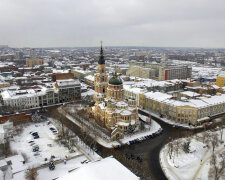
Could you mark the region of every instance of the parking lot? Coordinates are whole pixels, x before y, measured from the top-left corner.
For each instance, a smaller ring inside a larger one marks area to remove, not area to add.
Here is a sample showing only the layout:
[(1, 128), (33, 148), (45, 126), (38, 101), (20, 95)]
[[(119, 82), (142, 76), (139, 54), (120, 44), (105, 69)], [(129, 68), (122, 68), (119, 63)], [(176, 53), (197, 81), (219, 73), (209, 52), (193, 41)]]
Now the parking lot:
[(51, 157), (55, 159), (56, 160), (68, 158), (76, 156), (80, 154), (80, 152), (75, 148), (74, 147), (73, 152), (66, 147), (58, 142), (58, 132), (55, 126), (48, 122), (43, 122), (41, 123), (31, 124), (24, 127), (22, 132), (20, 135), (14, 136), (10, 143), (11, 150), (19, 154), (22, 153), (27, 157), (27, 162), (31, 165), (38, 166), (47, 162), (48, 162)]

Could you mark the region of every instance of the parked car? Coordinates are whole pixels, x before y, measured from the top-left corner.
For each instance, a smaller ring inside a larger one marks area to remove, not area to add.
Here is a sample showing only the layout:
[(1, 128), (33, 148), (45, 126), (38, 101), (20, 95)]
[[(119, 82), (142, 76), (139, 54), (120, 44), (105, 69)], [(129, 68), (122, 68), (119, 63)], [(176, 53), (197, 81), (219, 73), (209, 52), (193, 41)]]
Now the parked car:
[(52, 127), (48, 128), (52, 131), (56, 130), (56, 129)]
[(34, 136), (38, 135), (38, 132), (33, 132), (32, 135)]
[(34, 135), (34, 139), (38, 139), (39, 137), (39, 135), (35, 136)]
[(34, 149), (33, 147), (33, 152), (35, 152), (39, 151), (39, 147), (35, 147)]
[(29, 145), (32, 146), (36, 144), (34, 142)]

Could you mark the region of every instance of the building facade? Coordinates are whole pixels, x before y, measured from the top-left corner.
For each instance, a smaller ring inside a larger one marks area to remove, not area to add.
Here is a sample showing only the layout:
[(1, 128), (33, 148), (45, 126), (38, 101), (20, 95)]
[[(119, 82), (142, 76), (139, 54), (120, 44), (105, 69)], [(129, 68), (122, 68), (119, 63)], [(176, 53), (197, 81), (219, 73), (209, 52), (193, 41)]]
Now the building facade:
[(149, 92), (142, 95), (141, 96), (140, 107), (146, 110), (150, 111), (168, 119), (176, 122), (189, 124), (196, 125), (209, 120), (211, 116), (212, 116), (225, 113), (225, 94), (220, 94), (213, 96), (202, 97), (198, 97), (193, 99), (182, 98), (178, 99), (169, 94), (158, 92)]
[(216, 81), (216, 85), (220, 87), (224, 87), (225, 85), (225, 73), (222, 75), (217, 76)]
[(42, 59), (26, 59), (26, 66), (29, 67), (33, 67), (37, 65), (43, 65), (44, 64), (44, 60)]
[(165, 80), (182, 79), (192, 78), (191, 77), (192, 68), (191, 68), (187, 66), (163, 66), (159, 68), (159, 79), (160, 81)]

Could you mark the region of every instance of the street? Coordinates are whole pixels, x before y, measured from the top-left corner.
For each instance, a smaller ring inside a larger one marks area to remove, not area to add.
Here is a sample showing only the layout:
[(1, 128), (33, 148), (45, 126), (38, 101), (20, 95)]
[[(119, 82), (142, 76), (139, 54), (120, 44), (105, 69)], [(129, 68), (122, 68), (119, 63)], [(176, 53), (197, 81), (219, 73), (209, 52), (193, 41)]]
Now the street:
[[(128, 154), (132, 154), (135, 156), (140, 156), (143, 160), (143, 162), (139, 162), (139, 166), (135, 167), (135, 171), (138, 176), (142, 179), (146, 179), (161, 180), (167, 179), (164, 174), (161, 168), (159, 160), (159, 154), (162, 147), (171, 140), (174, 139), (192, 135), (203, 130), (203, 129), (190, 130), (175, 128), (168, 124), (158, 119), (153, 117), (152, 119), (159, 123), (164, 130), (162, 134), (151, 139), (147, 139), (139, 143), (128, 146), (129, 145), (122, 146), (122, 148), (116, 150), (112, 149), (108, 149), (97, 144), (96, 148), (98, 149), (98, 153), (103, 157), (108, 157), (106, 156), (112, 155), (116, 158), (123, 164), (127, 166), (130, 169), (134, 171), (134, 168), (131, 163), (125, 162), (124, 158), (117, 158), (118, 153), (124, 157)], [(54, 108), (49, 108), (49, 112), (45, 115), (50, 116), (54, 115), (53, 119), (54, 118), (60, 120), (63, 124), (74, 132), (87, 144), (93, 144), (93, 139), (89, 137), (85, 136), (85, 139), (82, 139), (85, 133), (77, 126), (68, 119), (57, 114), (57, 110)], [(140, 111), (138, 112), (143, 115), (148, 115), (144, 112)], [(137, 164), (136, 159), (129, 161), (133, 161)]]

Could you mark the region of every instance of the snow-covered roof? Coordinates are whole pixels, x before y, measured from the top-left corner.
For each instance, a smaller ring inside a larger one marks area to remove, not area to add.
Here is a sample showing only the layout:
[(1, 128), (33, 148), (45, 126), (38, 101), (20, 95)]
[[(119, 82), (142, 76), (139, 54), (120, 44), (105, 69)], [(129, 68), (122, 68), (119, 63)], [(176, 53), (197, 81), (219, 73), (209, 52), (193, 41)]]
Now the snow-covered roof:
[(163, 101), (167, 99), (169, 99), (173, 96), (165, 93), (157, 92), (147, 92), (149, 93), (145, 93), (146, 98), (150, 98), (153, 99), (157, 101)]
[(85, 79), (92, 81), (94, 81), (94, 76), (92, 75), (88, 75), (84, 77), (86, 78)]
[(124, 115), (131, 115), (132, 113), (131, 112), (127, 110), (124, 110), (119, 114)]
[[(108, 157), (108, 158), (90, 163), (87, 164), (73, 171), (62, 177), (58, 178), (58, 180), (72, 180), (76, 179), (83, 180), (117, 180), (121, 179), (126, 180), (124, 179), (135, 180), (139, 180), (140, 178), (138, 177), (129, 170), (113, 157)], [(104, 169), (104, 173), (103, 171)]]
[(65, 70), (57, 69), (52, 69), (52, 73), (69, 73), (69, 70)]
[(189, 91), (183, 91), (185, 92), (181, 92), (181, 94), (191, 97), (195, 97), (201, 95), (195, 92)]
[(200, 97), (196, 99), (188, 99), (188, 101), (181, 101), (173, 99), (171, 99), (172, 96), (165, 93), (157, 92), (150, 92), (145, 94), (146, 96), (146, 98), (148, 98), (161, 102), (172, 105), (173, 106), (190, 106), (198, 108), (203, 108), (209, 106), (215, 105), (218, 104), (225, 103), (225, 94), (217, 95), (209, 97)]
[(129, 105), (123, 101), (120, 101), (115, 105), (119, 107), (125, 107)]
[(59, 87), (68, 86), (73, 86), (80, 85), (80, 84), (79, 80), (69, 79), (65, 79), (67, 80), (56, 80), (57, 83)]

